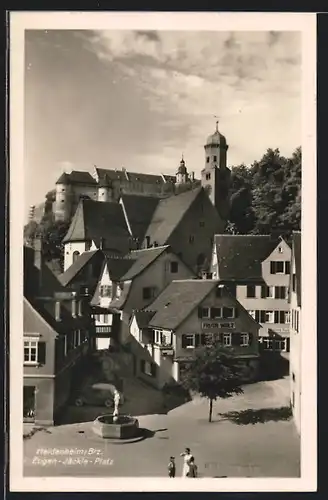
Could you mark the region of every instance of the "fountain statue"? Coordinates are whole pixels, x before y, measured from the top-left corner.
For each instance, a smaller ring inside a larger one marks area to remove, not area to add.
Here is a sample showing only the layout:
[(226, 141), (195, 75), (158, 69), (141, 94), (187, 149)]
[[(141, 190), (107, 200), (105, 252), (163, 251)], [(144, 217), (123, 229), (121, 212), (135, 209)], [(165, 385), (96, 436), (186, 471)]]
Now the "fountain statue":
[(113, 422), (118, 422), (119, 410), (120, 399), (121, 400), (120, 394), (117, 389), (115, 389), (114, 394), (114, 407), (113, 418)]

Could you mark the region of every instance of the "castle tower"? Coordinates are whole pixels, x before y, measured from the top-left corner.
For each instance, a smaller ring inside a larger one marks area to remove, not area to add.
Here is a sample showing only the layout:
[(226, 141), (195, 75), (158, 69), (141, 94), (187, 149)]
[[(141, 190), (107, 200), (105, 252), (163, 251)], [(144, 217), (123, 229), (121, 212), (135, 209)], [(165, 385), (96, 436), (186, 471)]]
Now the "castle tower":
[(178, 170), (176, 174), (176, 184), (184, 184), (188, 182), (189, 181), (189, 177), (183, 156), (182, 154), (182, 158), (179, 165)]
[(207, 192), (210, 199), (220, 215), (224, 220), (228, 220), (230, 203), (229, 195), (231, 176), (231, 172), (227, 165), (227, 154), (228, 146), (225, 137), (218, 131), (218, 120), (216, 123), (216, 129), (214, 133), (208, 137), (204, 147), (205, 151), (205, 167), (201, 173), (201, 184)]
[(108, 201), (112, 201), (113, 195), (112, 197), (113, 191), (111, 183), (111, 182), (107, 175), (106, 175), (99, 181), (98, 186), (98, 201), (106, 202)]
[(56, 189), (54, 209), (55, 220), (68, 220), (71, 214), (72, 206), (71, 191), (72, 191), (69, 174), (63, 173), (59, 178), (56, 183)]

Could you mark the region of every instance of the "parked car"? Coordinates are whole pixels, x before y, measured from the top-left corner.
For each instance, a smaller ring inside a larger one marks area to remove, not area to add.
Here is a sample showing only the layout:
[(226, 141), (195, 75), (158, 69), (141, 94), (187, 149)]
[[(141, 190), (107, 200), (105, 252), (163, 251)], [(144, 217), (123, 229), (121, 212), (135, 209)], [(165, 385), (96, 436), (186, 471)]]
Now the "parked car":
[[(95, 383), (81, 388), (74, 396), (74, 402), (75, 406), (91, 405), (94, 406), (105, 406), (109, 408), (114, 406), (114, 392), (116, 389), (115, 385), (108, 383)], [(120, 393), (121, 397), (120, 404), (123, 404), (124, 400), (122, 393)]]

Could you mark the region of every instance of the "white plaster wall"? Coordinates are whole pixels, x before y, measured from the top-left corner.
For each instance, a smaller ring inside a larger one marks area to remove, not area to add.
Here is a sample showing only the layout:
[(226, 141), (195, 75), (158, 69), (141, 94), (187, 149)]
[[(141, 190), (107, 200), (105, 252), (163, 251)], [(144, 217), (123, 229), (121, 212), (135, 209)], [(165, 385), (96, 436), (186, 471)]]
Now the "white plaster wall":
[(87, 250), (87, 246), (86, 242), (68, 242), (70, 243), (65, 243), (64, 250), (64, 271), (66, 271), (73, 263), (73, 254), (76, 250), (77, 251), (81, 254), (85, 252)]

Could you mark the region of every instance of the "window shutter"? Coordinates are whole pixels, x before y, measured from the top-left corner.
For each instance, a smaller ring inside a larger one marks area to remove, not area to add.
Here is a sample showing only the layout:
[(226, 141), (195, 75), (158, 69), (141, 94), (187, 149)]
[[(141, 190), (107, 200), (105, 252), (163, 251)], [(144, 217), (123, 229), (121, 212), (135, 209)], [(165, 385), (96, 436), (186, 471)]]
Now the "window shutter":
[(285, 311), (280, 311), (279, 314), (280, 318), (279, 316), (279, 323), (284, 324), (285, 324)]
[(223, 307), (222, 312), (223, 312), (222, 316), (224, 317), (222, 318), (227, 318), (228, 315), (228, 311), (226, 307)]
[(290, 261), (286, 261), (285, 264), (285, 274), (290, 274)]
[(157, 377), (156, 376), (157, 367), (156, 364), (152, 363), (151, 366), (151, 373), (153, 377)]
[(235, 307), (234, 310), (234, 317), (237, 318), (238, 318), (239, 314), (239, 308)]
[(260, 323), (265, 323), (266, 321), (265, 311), (260, 311)]
[(182, 348), (186, 348), (187, 343), (186, 342), (186, 335), (182, 335), (182, 340), (181, 338), (182, 342)]
[(46, 343), (44, 342), (39, 342), (38, 345), (38, 363), (44, 365), (46, 361)]
[(271, 274), (275, 274), (275, 261), (271, 261), (270, 264), (270, 272)]
[(260, 321), (260, 312), (261, 311), (257, 310), (255, 312), (255, 321), (259, 323)]
[(262, 285), (261, 288), (261, 298), (266, 298), (267, 296), (267, 287), (266, 285)]
[(200, 344), (200, 334), (195, 334), (195, 347), (198, 347)]
[(279, 319), (279, 311), (274, 311), (274, 323), (278, 323), (280, 322)]
[(251, 346), (253, 342), (254, 338), (254, 337), (253, 333), (249, 333), (249, 346)]

